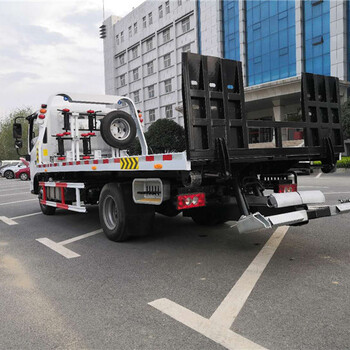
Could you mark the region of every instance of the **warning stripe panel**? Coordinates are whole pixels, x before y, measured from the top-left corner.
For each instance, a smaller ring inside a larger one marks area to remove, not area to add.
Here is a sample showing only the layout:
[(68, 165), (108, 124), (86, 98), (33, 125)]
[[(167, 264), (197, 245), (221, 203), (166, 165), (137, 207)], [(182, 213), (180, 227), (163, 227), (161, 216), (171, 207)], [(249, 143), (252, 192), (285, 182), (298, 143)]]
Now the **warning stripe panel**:
[(132, 170), (139, 169), (139, 158), (137, 157), (129, 157), (127, 158), (121, 158), (120, 161), (120, 169), (123, 170)]

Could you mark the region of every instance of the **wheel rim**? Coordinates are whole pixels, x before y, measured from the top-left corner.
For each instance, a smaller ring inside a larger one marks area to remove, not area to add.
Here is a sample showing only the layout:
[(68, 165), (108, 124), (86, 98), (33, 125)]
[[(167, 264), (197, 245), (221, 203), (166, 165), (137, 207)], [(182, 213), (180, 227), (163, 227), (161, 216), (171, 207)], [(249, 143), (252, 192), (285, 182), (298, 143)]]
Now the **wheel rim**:
[(113, 197), (111, 196), (107, 196), (104, 202), (103, 207), (103, 213), (104, 221), (108, 229), (113, 230), (114, 230), (117, 225), (118, 221), (117, 208), (116, 203)]
[(27, 180), (27, 175), (26, 174), (22, 174), (20, 175), (21, 179), (22, 180)]
[(117, 119), (114, 119), (110, 126), (110, 130), (113, 137), (118, 140), (124, 140), (128, 138), (131, 132), (129, 123), (125, 120), (120, 118), (115, 118)]

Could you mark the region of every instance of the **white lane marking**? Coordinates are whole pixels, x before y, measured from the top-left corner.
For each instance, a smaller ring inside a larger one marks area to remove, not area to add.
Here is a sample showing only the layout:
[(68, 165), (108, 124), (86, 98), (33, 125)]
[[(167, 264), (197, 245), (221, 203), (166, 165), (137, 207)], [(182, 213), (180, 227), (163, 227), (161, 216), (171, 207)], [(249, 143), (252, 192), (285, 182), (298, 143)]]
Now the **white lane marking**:
[(230, 330), (232, 325), (270, 260), (277, 249), (289, 228), (288, 226), (282, 226), (277, 228), (270, 238), (225, 298), (211, 317), (207, 319), (167, 299), (158, 299), (148, 304), (202, 334), (219, 344), (229, 349), (265, 349), (258, 345)]
[(89, 233), (84, 234), (76, 237), (59, 242), (59, 244), (64, 245), (69, 244), (76, 241), (92, 236), (102, 232), (104, 231), (102, 229), (98, 229), (98, 230), (93, 231)]
[(17, 193), (13, 193), (5, 194), (0, 194), (0, 198), (1, 197), (16, 196), (28, 194), (32, 195), (32, 193), (30, 192), (21, 192)]
[(5, 216), (0, 216), (0, 220), (9, 225), (16, 225), (19, 224), (15, 221), (14, 220), (18, 219), (32, 216), (40, 214), (42, 214), (42, 212), (37, 212), (35, 213), (27, 214), (15, 217), (9, 218)]
[[(30, 191), (30, 188), (28, 187), (23, 187), (17, 186), (15, 187), (6, 187), (6, 189), (4, 189), (0, 190), (1, 194), (3, 192), (8, 192), (16, 190), (24, 191), (25, 190)], [(20, 193), (19, 191), (18, 193)]]
[(225, 328), (220, 325), (189, 310), (167, 299), (158, 299), (148, 304), (155, 308), (203, 335), (230, 350), (246, 349), (255, 350), (261, 350), (266, 349), (261, 346), (236, 333), (229, 329)]
[(35, 240), (43, 244), (68, 259), (79, 257), (80, 255), (67, 248), (62, 245), (51, 240), (47, 238), (40, 238)]
[(5, 216), (0, 216), (0, 220), (7, 224), (8, 225), (17, 225), (18, 223), (13, 220), (12, 219)]
[(37, 239), (35, 239), (39, 242), (43, 244), (60, 254), (68, 259), (79, 257), (80, 257), (80, 255), (69, 249), (63, 246), (70, 243), (89, 237), (97, 234), (102, 232), (102, 228), (94, 231), (75, 237), (57, 243), (46, 237)]
[(349, 194), (350, 192), (348, 191), (349, 192), (344, 191), (342, 192), (324, 192), (323, 194), (327, 195), (338, 194)]
[(298, 188), (320, 188), (318, 189), (323, 188), (328, 189), (329, 187), (324, 186), (320, 186), (304, 185), (298, 185)]
[(317, 179), (321, 177), (322, 173), (321, 172), (314, 178), (318, 178)]
[(17, 201), (12, 202), (0, 203), (0, 206), (9, 205), (14, 204), (21, 203), (29, 201), (37, 201), (38, 199), (36, 198), (34, 199), (29, 199)]
[(213, 321), (225, 327), (230, 328), (244, 305), (253, 289), (281, 242), (289, 228), (288, 226), (282, 226), (276, 229), (276, 230), (255, 258), (242, 275), (210, 318)]
[(41, 212), (30, 213), (32, 214), (27, 214), (19, 216), (13, 217), (10, 219), (14, 220), (27, 217), (38, 215), (43, 213), (40, 211)]

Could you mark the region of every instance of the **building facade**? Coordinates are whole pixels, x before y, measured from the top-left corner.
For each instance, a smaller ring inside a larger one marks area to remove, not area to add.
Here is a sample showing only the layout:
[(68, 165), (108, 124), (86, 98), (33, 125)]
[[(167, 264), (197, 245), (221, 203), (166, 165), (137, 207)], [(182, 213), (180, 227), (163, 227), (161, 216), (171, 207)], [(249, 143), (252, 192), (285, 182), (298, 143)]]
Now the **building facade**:
[(193, 1), (152, 1), (148, 0), (143, 3), (124, 18), (110, 17), (105, 21), (106, 29), (106, 36), (104, 40), (105, 74), (105, 85), (107, 94), (124, 95), (131, 97), (135, 102), (138, 108), (143, 111), (143, 117), (146, 128), (155, 120), (161, 118), (170, 118), (183, 126), (183, 115), (174, 108), (180, 105), (182, 100), (181, 91), (181, 54), (185, 51), (198, 52), (197, 2)]
[[(298, 120), (300, 116), (300, 88), (301, 72), (308, 72), (336, 76), (340, 78), (340, 92), (343, 99), (347, 97), (348, 80), (350, 80), (350, 64), (348, 58), (350, 51), (350, 9), (349, 2), (345, 0), (223, 0), (187, 0), (157, 1), (147, 0), (122, 19), (111, 17), (106, 20), (107, 32), (104, 44), (106, 94), (129, 95), (145, 113), (146, 126), (156, 119), (168, 117), (183, 125), (181, 86), (181, 51), (189, 51), (242, 61), (245, 90), (246, 110), (249, 119), (282, 120)], [(261, 141), (268, 140), (271, 136), (268, 131), (259, 130)]]

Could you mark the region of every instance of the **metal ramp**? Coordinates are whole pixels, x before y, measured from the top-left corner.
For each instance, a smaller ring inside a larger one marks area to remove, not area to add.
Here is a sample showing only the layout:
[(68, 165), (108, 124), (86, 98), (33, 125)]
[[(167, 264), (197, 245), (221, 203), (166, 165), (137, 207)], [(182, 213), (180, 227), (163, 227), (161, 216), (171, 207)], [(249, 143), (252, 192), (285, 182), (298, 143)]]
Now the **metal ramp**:
[[(182, 87), (185, 123), (187, 142), (187, 157), (192, 162), (212, 161), (217, 160), (216, 139), (223, 139), (226, 143), (229, 162), (251, 163), (255, 162), (276, 161), (322, 160), (324, 164), (333, 163), (337, 155), (344, 151), (340, 120), (340, 110), (339, 83), (338, 78), (304, 73), (301, 80), (301, 105), (302, 115), (300, 121), (247, 120), (245, 112), (244, 92), (241, 62), (237, 61), (195, 54), (186, 52), (182, 54)], [(271, 148), (248, 148), (248, 132), (249, 128), (273, 128), (275, 147)], [(303, 130), (304, 142), (302, 147), (291, 147), (282, 140), (282, 128), (297, 128)]]

